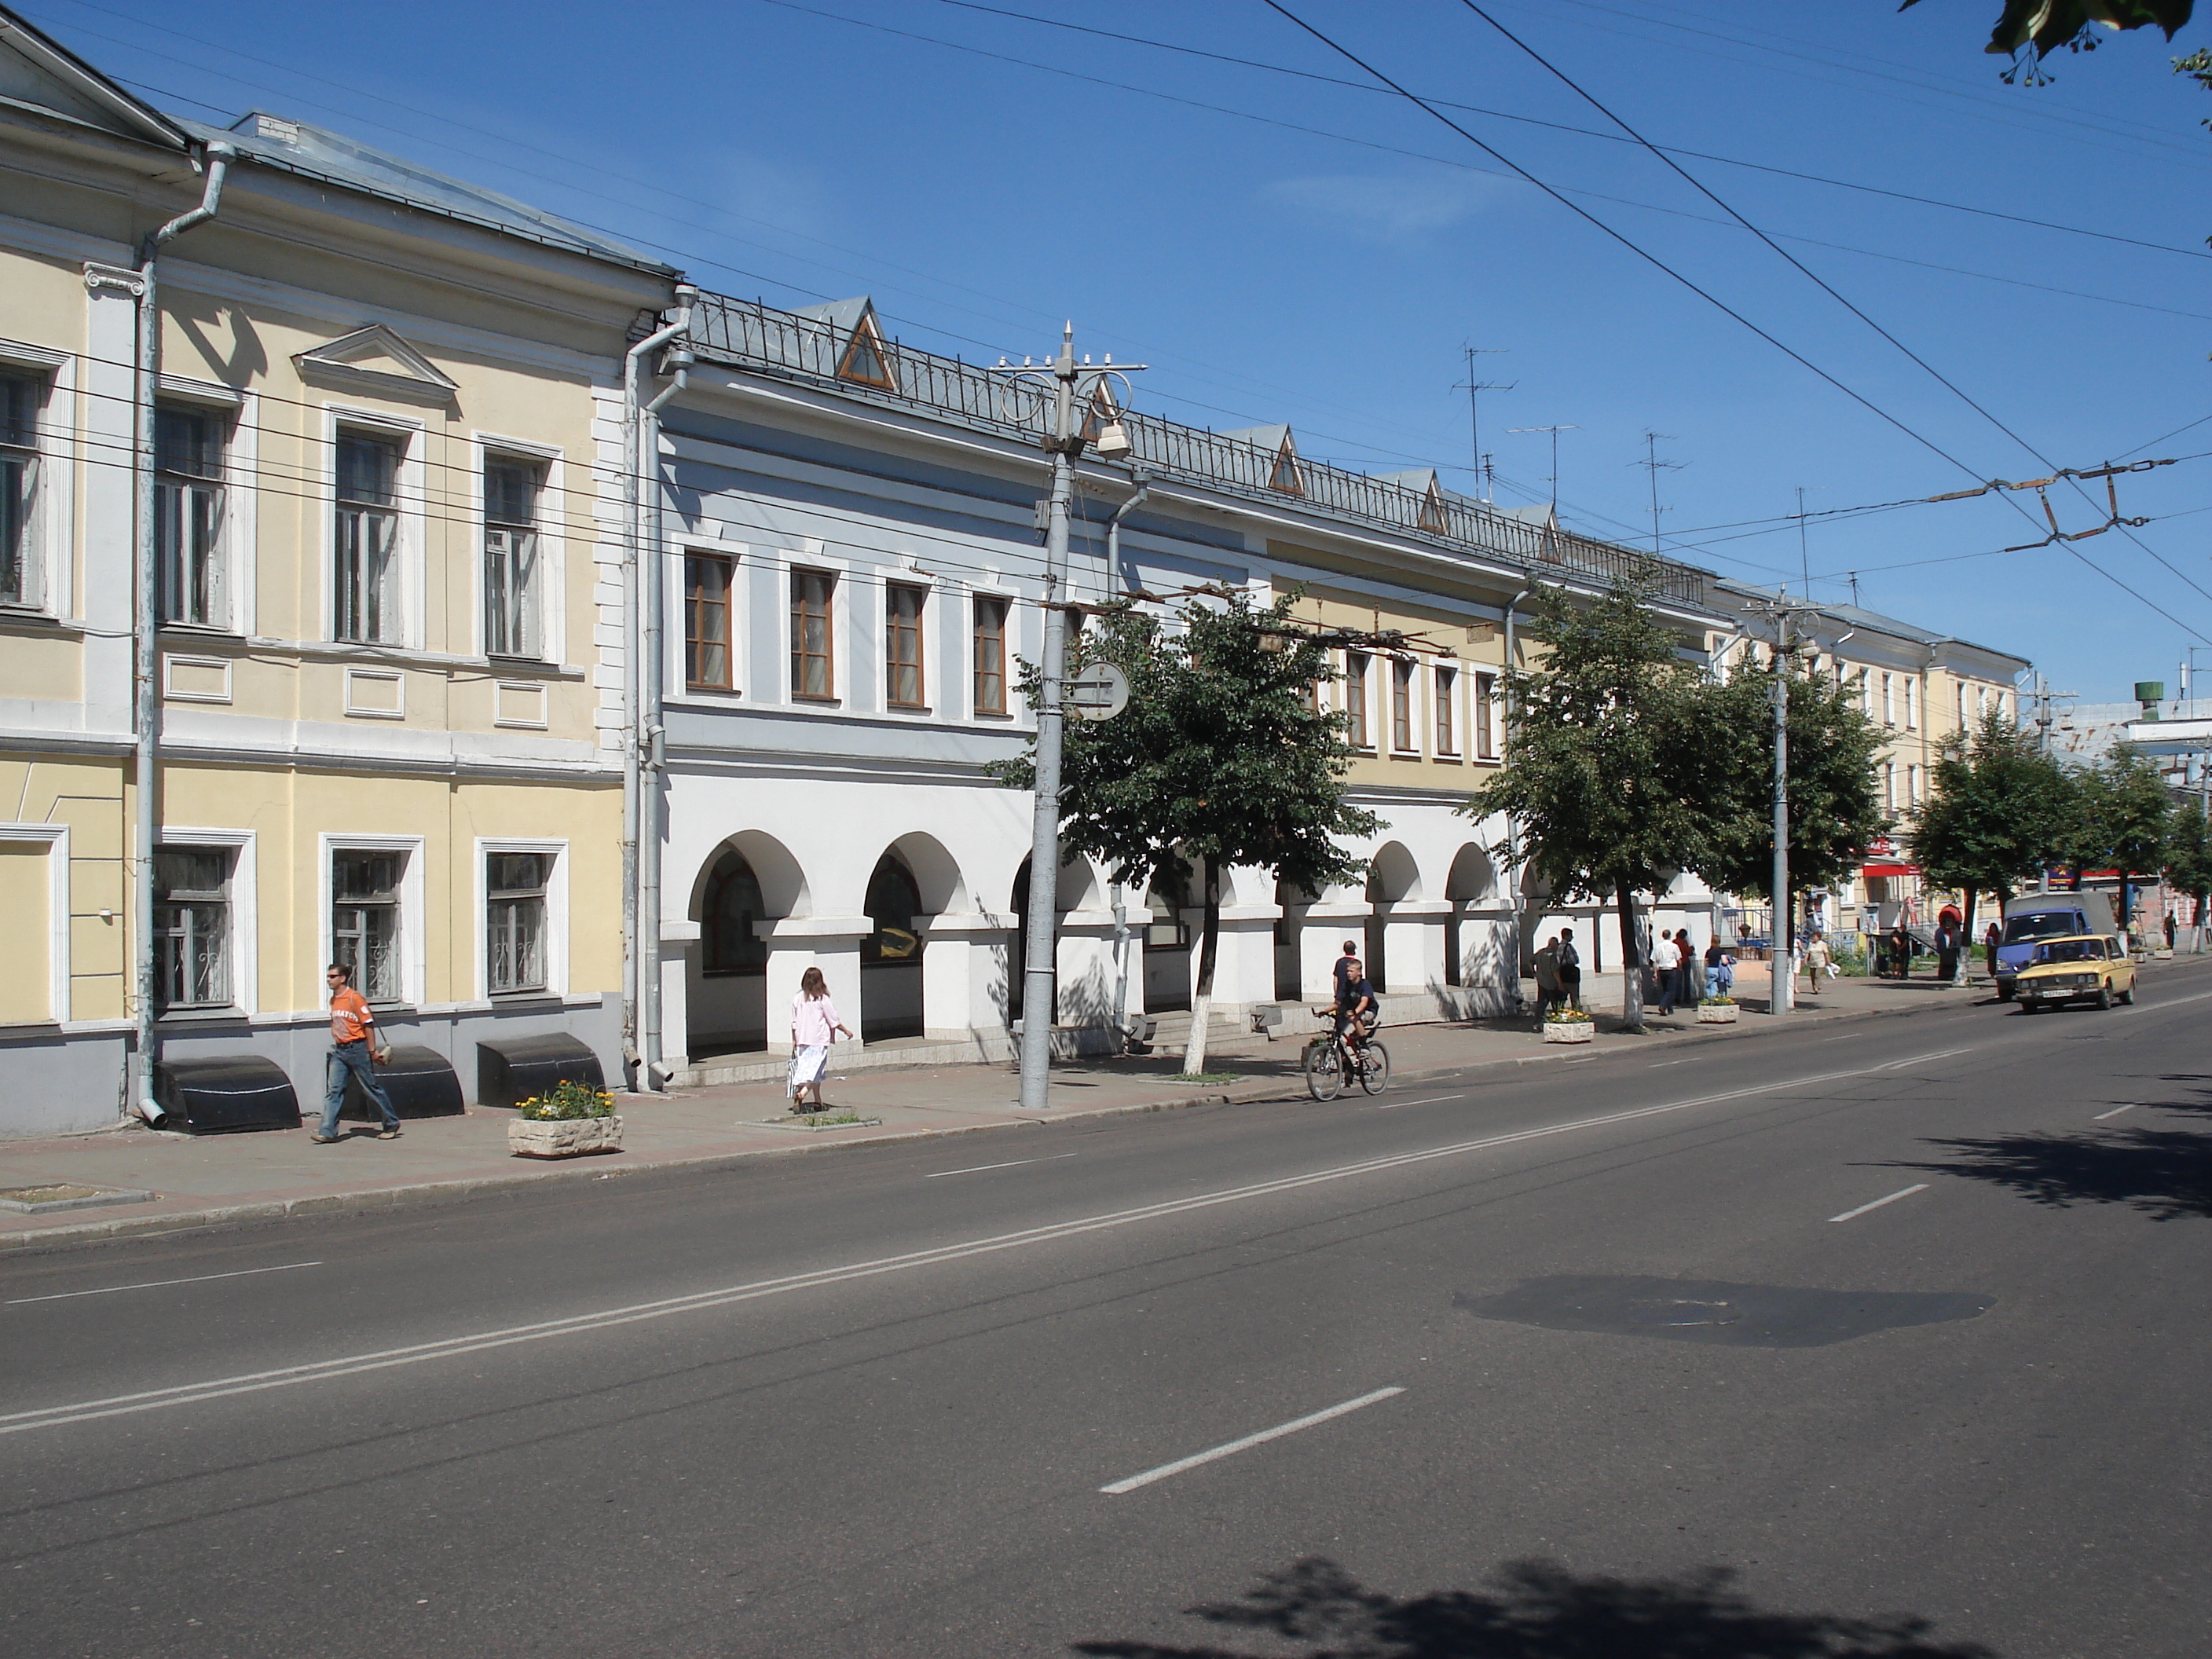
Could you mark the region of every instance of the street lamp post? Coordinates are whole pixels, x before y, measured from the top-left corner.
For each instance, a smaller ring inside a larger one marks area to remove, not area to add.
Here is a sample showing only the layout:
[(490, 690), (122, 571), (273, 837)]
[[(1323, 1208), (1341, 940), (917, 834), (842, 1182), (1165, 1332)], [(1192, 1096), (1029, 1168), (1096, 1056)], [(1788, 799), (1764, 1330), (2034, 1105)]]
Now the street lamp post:
[[(1065, 614), (1063, 596), (1074, 480), (1073, 463), (1086, 441), (1077, 407), (1089, 405), (1112, 377), (1143, 368), (1144, 365), (1112, 366), (1110, 354), (1098, 368), (1075, 360), (1070, 321), (1056, 358), (1043, 365), (999, 363), (995, 372), (1049, 382), (1052, 401), (1044, 446), (1051, 453), (1051, 483), (1047, 508), (1042, 663), (1034, 762), (1034, 815), (1024, 946), (1019, 1099), (1028, 1111), (1048, 1107), (1048, 1074), (1054, 1010), (1056, 893), (1059, 865), (1060, 778), (1064, 724)], [(1101, 409), (1109, 417), (1097, 438), (1097, 452), (1106, 459), (1121, 459), (1132, 447), (1109, 399)]]

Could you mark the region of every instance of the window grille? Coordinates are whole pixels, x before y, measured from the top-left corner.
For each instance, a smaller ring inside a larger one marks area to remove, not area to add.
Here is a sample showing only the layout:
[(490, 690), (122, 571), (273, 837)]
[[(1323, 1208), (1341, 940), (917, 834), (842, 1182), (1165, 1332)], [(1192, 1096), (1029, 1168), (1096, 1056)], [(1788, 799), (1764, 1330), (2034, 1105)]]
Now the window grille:
[(154, 855), (155, 894), (155, 934), (157, 1008), (226, 1007), (232, 1005), (230, 957), (232, 851), (220, 848), (157, 848)]
[(1458, 675), (1454, 669), (1439, 665), (1435, 670), (1434, 692), (1437, 708), (1436, 736), (1437, 754), (1441, 757), (1454, 757), (1457, 752), (1455, 708)]
[(925, 706), (922, 623), (927, 591), (894, 583), (886, 588), (886, 672), (887, 702), (890, 707), (915, 708)]
[(685, 557), (685, 680), (694, 689), (729, 690), (733, 686), (731, 610), (735, 562), (726, 556), (691, 553)]
[(1355, 748), (1366, 749), (1371, 746), (1369, 726), (1368, 702), (1368, 680), (1369, 658), (1362, 653), (1352, 652), (1346, 653), (1346, 697), (1347, 716), (1347, 740)]
[(545, 989), (546, 890), (552, 854), (538, 853), (498, 853), (487, 855), (486, 962), (488, 989), (494, 994)]
[(791, 576), (791, 644), (793, 696), (799, 698), (829, 700), (835, 696), (832, 615), (836, 577), (827, 573), (793, 570)]
[(544, 474), (538, 464), (509, 458), (488, 459), (483, 472), (485, 649), (487, 655), (541, 659), (544, 653), (539, 615), (539, 538), (536, 518)]
[(1003, 599), (979, 595), (974, 604), (975, 708), (976, 714), (1005, 715), (1008, 711), (1006, 691), (1006, 628), (1009, 604)]
[(0, 377), (0, 604), (34, 605), (40, 602), (36, 535), (39, 481), (38, 419), (44, 399), (44, 385), (26, 377)]
[(359, 434), (341, 432), (337, 443), (335, 614), (332, 635), (338, 640), (372, 642), (395, 639), (398, 631), (396, 555), (398, 542), (397, 483), (401, 452), (398, 443)]
[(400, 888), (407, 856), (398, 851), (339, 851), (333, 854), (331, 874), (332, 908), (331, 929), (332, 960), (352, 969), (352, 987), (371, 1002), (397, 1002), (404, 997), (400, 947), (401, 921)]
[(216, 627), (227, 621), (222, 542), (225, 502), (223, 479), (228, 421), (215, 412), (187, 408), (157, 407), (155, 417), (155, 550), (160, 617), (166, 622)]

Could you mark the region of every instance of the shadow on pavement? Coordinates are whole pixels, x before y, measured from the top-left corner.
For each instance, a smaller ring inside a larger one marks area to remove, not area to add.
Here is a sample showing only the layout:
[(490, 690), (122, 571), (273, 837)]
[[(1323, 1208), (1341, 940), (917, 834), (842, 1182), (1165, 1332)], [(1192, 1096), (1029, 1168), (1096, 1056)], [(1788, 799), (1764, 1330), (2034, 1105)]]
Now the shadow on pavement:
[[(1994, 1650), (1975, 1643), (1936, 1643), (1929, 1620), (1907, 1615), (1863, 1619), (1763, 1610), (1735, 1589), (1733, 1571), (1714, 1566), (1675, 1578), (1626, 1579), (1575, 1575), (1556, 1564), (1526, 1560), (1506, 1564), (1492, 1574), (1486, 1591), (1437, 1591), (1401, 1601), (1366, 1589), (1331, 1560), (1310, 1557), (1266, 1578), (1237, 1601), (1191, 1607), (1189, 1614), (1221, 1630), (1243, 1632), (1276, 1656), (1285, 1644), (1303, 1644), (1298, 1659), (1996, 1659)], [(1261, 1659), (1257, 1650), (1217, 1645), (1165, 1646), (1140, 1642), (1082, 1642), (1071, 1650), (1102, 1659)]]
[[(2089, 1203), (2125, 1204), (2155, 1220), (2212, 1217), (2212, 1135), (2187, 1130), (2115, 1127), (2104, 1132), (2062, 1134), (2020, 1133), (1988, 1138), (1930, 1140), (1927, 1144), (1951, 1155), (1945, 1162), (1900, 1163), (1888, 1167), (1940, 1172), (2008, 1188), (2040, 1204), (2059, 1208)], [(2212, 1085), (2190, 1091), (2195, 1098), (2140, 1103), (2149, 1109), (2212, 1116)], [(2212, 1078), (2182, 1073), (2157, 1079), (2166, 1084), (2212, 1085)]]

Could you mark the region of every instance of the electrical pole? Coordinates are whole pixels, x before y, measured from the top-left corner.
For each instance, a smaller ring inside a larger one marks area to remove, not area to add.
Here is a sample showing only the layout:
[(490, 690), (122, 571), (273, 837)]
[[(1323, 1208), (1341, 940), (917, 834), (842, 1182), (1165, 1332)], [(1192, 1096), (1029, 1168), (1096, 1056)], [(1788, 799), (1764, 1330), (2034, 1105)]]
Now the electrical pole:
[(1771, 885), (1774, 919), (1771, 929), (1770, 1013), (1783, 1014), (1791, 1011), (1794, 983), (1794, 933), (1790, 913), (1790, 884), (1787, 763), (1787, 721), (1789, 634), (1791, 614), (1786, 606), (1777, 606), (1772, 695), (1774, 730), (1772, 827), (1773, 851)]
[(1491, 499), (1484, 492), (1487, 461), (1480, 444), (1479, 393), (1486, 390), (1509, 391), (1515, 389), (1518, 383), (1485, 382), (1478, 379), (1474, 359), (1480, 355), (1504, 355), (1506, 349), (1480, 349), (1468, 345), (1463, 347), (1468, 380), (1453, 389), (1467, 391), (1469, 397), (1471, 428), (1471, 451), (1475, 470), (1475, 481), (1479, 495), (1485, 501)]
[(1662, 470), (1682, 470), (1686, 464), (1658, 460), (1656, 453), (1656, 443), (1660, 441), (1675, 441), (1672, 434), (1661, 434), (1648, 429), (1644, 436), (1647, 447), (1647, 458), (1643, 461), (1631, 464), (1646, 469), (1650, 477), (1650, 507), (1652, 520), (1653, 547), (1655, 557), (1662, 556), (1662, 542), (1660, 523), (1662, 510), (1659, 501), (1656, 481), (1657, 472)]
[[(1113, 368), (1109, 354), (1100, 368), (1076, 361), (1069, 321), (1057, 356), (1043, 366), (998, 364), (995, 372), (1050, 382), (1044, 447), (1051, 454), (1051, 486), (1047, 501), (1046, 559), (1042, 598), (1043, 635), (1033, 781), (1035, 807), (1024, 944), (1019, 1100), (1025, 1111), (1048, 1109), (1051, 1037), (1055, 1023), (1055, 948), (1060, 769), (1064, 723), (1065, 610), (1061, 590), (1066, 576), (1070, 512), (1074, 491), (1074, 461), (1085, 443), (1078, 404), (1087, 409), (1102, 385), (1115, 375), (1143, 368), (1139, 363)], [(1116, 459), (1129, 454), (1130, 443), (1117, 417), (1097, 437), (1100, 455)]]

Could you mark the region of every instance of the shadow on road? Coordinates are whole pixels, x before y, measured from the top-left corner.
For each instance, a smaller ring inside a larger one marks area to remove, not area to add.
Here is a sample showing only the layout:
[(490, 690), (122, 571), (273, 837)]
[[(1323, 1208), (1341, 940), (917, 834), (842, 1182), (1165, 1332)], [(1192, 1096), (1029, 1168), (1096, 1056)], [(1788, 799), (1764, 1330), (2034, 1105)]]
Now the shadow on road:
[[(1901, 1163), (1889, 1167), (1938, 1172), (2007, 1187), (2040, 1204), (2059, 1208), (2089, 1203), (2124, 1204), (2156, 1220), (2212, 1217), (2212, 1134), (2185, 1130), (2114, 1127), (2107, 1130), (2062, 1134), (2021, 1133), (1987, 1138), (1930, 1140), (1928, 1144), (1950, 1155), (1944, 1162)], [(2156, 1079), (2162, 1084), (2197, 1085), (2185, 1091), (2192, 1098), (2141, 1102), (2141, 1109), (2212, 1117), (2212, 1077), (2171, 1073)]]
[[(1498, 1568), (1485, 1591), (1437, 1591), (1401, 1601), (1368, 1589), (1327, 1559), (1309, 1558), (1268, 1577), (1236, 1601), (1191, 1607), (1189, 1615), (1279, 1656), (1285, 1644), (1303, 1644), (1297, 1659), (1996, 1659), (1994, 1650), (1973, 1643), (1937, 1643), (1929, 1621), (1911, 1615), (1863, 1619), (1762, 1610), (1735, 1590), (1731, 1570), (1713, 1566), (1676, 1578), (1629, 1579), (1578, 1576), (1553, 1563), (1518, 1560)], [(1140, 1642), (1082, 1642), (1071, 1650), (1101, 1659), (1262, 1659), (1259, 1650), (1218, 1645), (1172, 1646)]]

